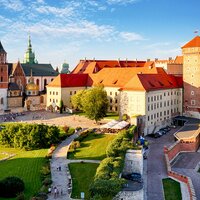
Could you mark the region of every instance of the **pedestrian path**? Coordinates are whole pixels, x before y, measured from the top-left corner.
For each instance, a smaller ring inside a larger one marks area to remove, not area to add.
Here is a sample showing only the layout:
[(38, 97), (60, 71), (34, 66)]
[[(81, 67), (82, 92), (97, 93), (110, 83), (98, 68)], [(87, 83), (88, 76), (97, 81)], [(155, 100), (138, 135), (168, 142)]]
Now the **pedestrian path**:
[[(57, 197), (56, 198), (60, 200), (70, 200), (71, 198), (69, 197), (68, 190), (68, 179), (66, 167), (67, 165), (67, 154), (70, 144), (74, 139), (78, 137), (78, 133), (75, 133), (69, 137), (58, 146), (54, 152), (50, 163), (52, 180), (52, 188), (56, 187), (57, 188), (59, 193)], [(52, 193), (48, 195), (48, 200), (54, 200), (55, 198), (52, 189)], [(62, 190), (62, 195), (61, 193)]]
[[(69, 177), (67, 173), (67, 165), (70, 163), (78, 163), (82, 162), (91, 163), (100, 163), (100, 160), (68, 160), (67, 157), (67, 153), (70, 145), (73, 140), (79, 136), (79, 132), (77, 132), (69, 137), (59, 145), (58, 146), (54, 152), (50, 163), (51, 170), (52, 184), (52, 193), (48, 195), (48, 200), (53, 200), (57, 199), (62, 200), (71, 200), (71, 199), (68, 192), (68, 186), (69, 182), (68, 177)], [(54, 188), (55, 186), (58, 190), (59, 194), (55, 197), (54, 192)]]

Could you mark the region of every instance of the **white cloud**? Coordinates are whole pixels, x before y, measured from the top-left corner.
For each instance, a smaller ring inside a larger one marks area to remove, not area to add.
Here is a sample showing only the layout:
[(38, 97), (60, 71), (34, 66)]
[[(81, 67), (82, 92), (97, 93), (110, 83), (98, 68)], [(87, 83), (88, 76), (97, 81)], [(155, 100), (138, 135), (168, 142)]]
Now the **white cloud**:
[(75, 10), (71, 7), (59, 8), (56, 7), (43, 5), (44, 6), (37, 7), (34, 9), (38, 12), (42, 14), (51, 14), (62, 17), (66, 16), (70, 16), (73, 15), (73, 10)]
[(107, 0), (107, 3), (110, 4), (120, 4), (124, 5), (132, 3), (134, 3), (138, 0)]
[(160, 43), (155, 43), (147, 45), (146, 46), (145, 48), (149, 49), (162, 47), (165, 46), (165, 47), (170, 45), (170, 43), (168, 42), (158, 42)]
[(135, 41), (144, 40), (144, 38), (140, 35), (136, 33), (132, 32), (120, 32), (119, 35), (121, 38), (127, 41)]
[(24, 6), (21, 0), (0, 0), (0, 6), (5, 7), (7, 9), (13, 10), (16, 11), (20, 11), (24, 9)]

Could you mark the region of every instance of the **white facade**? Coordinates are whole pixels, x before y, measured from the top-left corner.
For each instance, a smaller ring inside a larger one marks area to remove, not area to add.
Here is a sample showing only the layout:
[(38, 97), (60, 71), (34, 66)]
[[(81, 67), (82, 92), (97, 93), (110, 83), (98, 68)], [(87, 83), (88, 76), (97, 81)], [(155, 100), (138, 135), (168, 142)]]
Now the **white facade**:
[(158, 90), (146, 92), (144, 91), (122, 91), (121, 94), (120, 107), (121, 113), (120, 111), (120, 115), (127, 114), (132, 118), (139, 116), (143, 116), (142, 118), (144, 125), (144, 135), (146, 135), (156, 131), (165, 126), (170, 124), (171, 122), (171, 118), (177, 115), (181, 115), (182, 113), (182, 89), (180, 88), (176, 88), (174, 89)]
[[(52, 81), (54, 81), (52, 80), (56, 77), (54, 76), (34, 76), (34, 83), (38, 85), (39, 85), (39, 91), (43, 91), (45, 89), (45, 85), (47, 85)], [(28, 83), (28, 80), (32, 77), (30, 76), (26, 76), (26, 83)]]
[(6, 88), (2, 88), (1, 90), (0, 88), (0, 112), (5, 110), (6, 108), (7, 110), (7, 89)]

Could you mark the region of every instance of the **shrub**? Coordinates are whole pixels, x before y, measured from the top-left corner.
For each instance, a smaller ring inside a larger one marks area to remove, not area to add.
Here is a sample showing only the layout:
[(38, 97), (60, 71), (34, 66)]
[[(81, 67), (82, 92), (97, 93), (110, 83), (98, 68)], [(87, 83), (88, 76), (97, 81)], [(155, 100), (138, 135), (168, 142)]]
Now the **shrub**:
[(23, 192), (25, 187), (24, 184), (23, 180), (20, 179), (20, 178), (12, 176), (13, 177), (8, 177), (0, 181), (0, 196), (3, 197), (10, 197), (8, 198), (12, 197), (16, 197), (18, 193), (19, 193)]

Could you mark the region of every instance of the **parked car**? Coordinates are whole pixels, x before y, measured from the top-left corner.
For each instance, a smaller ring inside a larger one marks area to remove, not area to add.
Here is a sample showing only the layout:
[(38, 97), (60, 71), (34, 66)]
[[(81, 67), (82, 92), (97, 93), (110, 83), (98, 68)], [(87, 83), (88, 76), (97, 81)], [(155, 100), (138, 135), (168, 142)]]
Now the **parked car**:
[(157, 131), (154, 136), (156, 138), (161, 137), (163, 135), (162, 132), (158, 131)]
[(173, 125), (168, 126), (171, 128), (177, 128), (175, 127), (177, 126)]
[(160, 129), (159, 132), (163, 135), (167, 134), (165, 133), (167, 132), (163, 129)]
[(140, 183), (142, 183), (142, 177), (140, 173), (132, 173), (130, 174), (123, 174), (122, 177), (123, 178), (133, 181)]
[(171, 130), (169, 126), (167, 126), (165, 127), (160, 129), (160, 130), (164, 130), (165, 132), (169, 132)]

